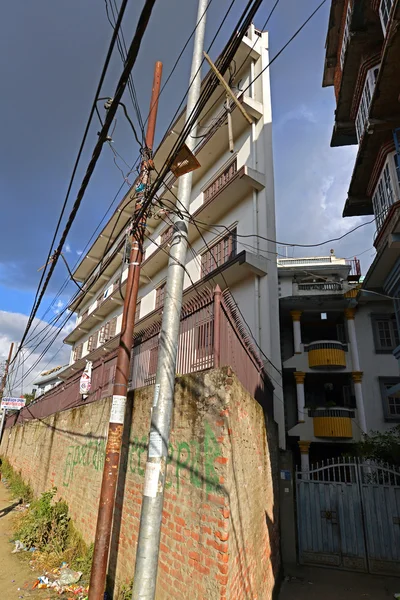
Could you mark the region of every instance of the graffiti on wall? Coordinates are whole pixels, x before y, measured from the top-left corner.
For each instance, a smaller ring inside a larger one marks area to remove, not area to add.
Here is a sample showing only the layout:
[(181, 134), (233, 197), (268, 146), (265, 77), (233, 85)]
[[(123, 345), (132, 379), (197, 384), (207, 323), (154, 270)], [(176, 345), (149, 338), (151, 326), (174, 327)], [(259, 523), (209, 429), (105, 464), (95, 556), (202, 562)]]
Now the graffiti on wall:
[[(221, 448), (210, 425), (205, 423), (203, 440), (196, 439), (169, 444), (168, 464), (166, 485), (167, 489), (175, 488), (178, 493), (184, 480), (197, 488), (203, 488), (208, 492), (220, 492), (219, 475), (215, 467), (215, 462), (217, 458), (222, 456)], [(105, 440), (90, 440), (83, 445), (79, 444), (69, 446), (64, 466), (63, 485), (68, 488), (81, 469), (94, 469), (102, 472), (105, 458)], [(144, 477), (148, 443), (148, 439), (146, 435), (140, 439), (136, 436), (130, 444), (128, 463), (128, 472)]]

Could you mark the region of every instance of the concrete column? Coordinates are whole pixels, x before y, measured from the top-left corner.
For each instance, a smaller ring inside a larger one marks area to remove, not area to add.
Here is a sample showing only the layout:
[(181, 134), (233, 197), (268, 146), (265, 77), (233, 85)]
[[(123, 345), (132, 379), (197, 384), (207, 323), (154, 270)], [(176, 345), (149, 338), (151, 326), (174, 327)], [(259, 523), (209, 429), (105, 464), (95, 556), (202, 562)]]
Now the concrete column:
[(357, 343), (355, 324), (355, 308), (346, 308), (345, 311), (345, 316), (347, 320), (349, 338), (352, 363), (353, 370), (358, 372), (360, 369), (359, 357)]
[(294, 375), (296, 382), (297, 399), (298, 419), (298, 423), (304, 423), (305, 419), (305, 393), (304, 388), (305, 372), (295, 371)]
[(363, 371), (353, 371), (352, 376), (354, 384), (356, 403), (358, 414), (358, 423), (361, 429), (365, 433), (367, 433), (367, 428), (365, 411), (363, 399), (362, 382)]
[[(309, 455), (309, 450), (311, 442), (309, 441), (300, 440), (298, 443), (300, 449), (301, 457), (301, 470), (306, 473), (309, 472), (310, 468)], [(310, 477), (306, 474), (303, 478), (307, 478)]]
[(301, 335), (301, 325), (300, 320), (302, 311), (292, 310), (291, 314), (293, 322), (294, 349), (295, 354), (301, 354), (301, 342), (302, 344)]

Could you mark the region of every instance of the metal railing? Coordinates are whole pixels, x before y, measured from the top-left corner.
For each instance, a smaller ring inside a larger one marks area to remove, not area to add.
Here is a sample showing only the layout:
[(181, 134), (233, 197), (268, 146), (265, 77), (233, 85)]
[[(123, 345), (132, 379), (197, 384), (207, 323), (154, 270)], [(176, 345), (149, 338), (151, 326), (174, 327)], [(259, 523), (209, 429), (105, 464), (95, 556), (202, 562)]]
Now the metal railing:
[[(267, 399), (266, 394), (272, 391), (272, 387), (248, 332), (241, 321), (234, 301), (228, 289), (222, 292), (218, 288), (214, 290), (206, 289), (184, 305), (182, 311), (178, 349), (177, 374), (182, 375), (230, 365), (245, 389), (258, 400), (266, 402), (266, 408), (272, 412), (272, 392)], [(107, 397), (111, 395), (115, 372), (117, 351), (115, 350), (93, 361), (91, 388), (88, 396), (84, 401), (79, 392), (80, 379), (83, 369), (42, 395), (40, 398), (7, 419), (7, 427), (33, 419), (44, 418), (52, 414)], [(161, 327), (161, 319), (134, 336), (131, 365), (130, 390), (154, 384), (157, 366), (159, 335)]]
[[(176, 371), (182, 375), (230, 365), (242, 384), (251, 395), (255, 396), (265, 388), (266, 380), (262, 362), (238, 314), (234, 301), (228, 289), (221, 293), (218, 289), (214, 291), (207, 289), (183, 307), (181, 320)], [(161, 319), (149, 328), (137, 334), (134, 339), (130, 388), (135, 389), (155, 383)]]
[(315, 282), (313, 283), (298, 283), (298, 291), (311, 291), (313, 290), (318, 291), (343, 291), (343, 284), (339, 282)]
[(204, 202), (211, 200), (224, 186), (230, 182), (230, 181), (235, 175), (237, 171), (237, 159), (235, 158), (217, 178), (204, 190)]

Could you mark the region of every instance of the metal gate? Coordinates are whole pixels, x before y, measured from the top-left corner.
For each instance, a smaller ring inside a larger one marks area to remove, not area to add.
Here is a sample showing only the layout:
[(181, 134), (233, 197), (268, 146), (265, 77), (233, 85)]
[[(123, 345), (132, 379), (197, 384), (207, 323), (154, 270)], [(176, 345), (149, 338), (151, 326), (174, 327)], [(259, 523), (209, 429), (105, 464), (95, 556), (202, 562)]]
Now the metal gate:
[(400, 576), (400, 470), (390, 465), (359, 461), (358, 459), (338, 458), (317, 465), (307, 472), (296, 471), (297, 495), (297, 510), (299, 558), (301, 564), (313, 564), (374, 573)]

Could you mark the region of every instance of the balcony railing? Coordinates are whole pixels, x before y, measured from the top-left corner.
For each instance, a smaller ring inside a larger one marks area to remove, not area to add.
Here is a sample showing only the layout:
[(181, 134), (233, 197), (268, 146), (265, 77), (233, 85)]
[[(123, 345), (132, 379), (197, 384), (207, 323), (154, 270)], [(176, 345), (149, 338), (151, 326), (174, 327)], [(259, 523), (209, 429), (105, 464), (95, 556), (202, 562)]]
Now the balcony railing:
[(351, 419), (355, 416), (354, 411), (348, 411), (345, 409), (317, 409), (310, 412), (313, 419), (314, 437), (331, 438), (352, 438), (352, 423)]
[[(269, 398), (272, 389), (262, 363), (238, 314), (235, 303), (228, 289), (223, 292), (217, 290), (206, 290), (188, 302), (182, 309), (176, 372), (182, 375), (230, 365), (245, 389), (258, 400)], [(82, 403), (82, 398), (79, 392), (79, 383), (82, 370), (76, 372), (60, 384), (23, 409), (16, 415), (8, 420), (7, 427), (28, 420), (45, 417), (56, 412), (72, 408)], [(130, 389), (138, 388), (154, 383), (157, 365), (159, 334), (162, 321), (158, 321), (149, 328), (135, 335), (132, 353), (132, 364), (130, 382)], [(90, 393), (85, 403), (92, 402), (111, 395), (115, 372), (117, 350), (93, 360), (92, 381)]]
[(343, 291), (343, 284), (339, 282), (315, 282), (311, 283), (298, 283), (298, 291), (317, 291), (321, 292), (322, 291), (332, 292)]
[(305, 351), (308, 352), (308, 360), (310, 368), (346, 368), (346, 356), (347, 346), (338, 341), (328, 341), (322, 340), (313, 342), (305, 346)]
[(217, 178), (204, 190), (204, 202), (211, 200), (224, 186), (228, 184), (235, 175), (237, 171), (237, 159), (235, 158)]
[(376, 65), (376, 66), (368, 70), (365, 81), (356, 117), (356, 129), (358, 142), (360, 142), (364, 134), (369, 115), (369, 110), (376, 83), (377, 76), (379, 71), (380, 65)]
[[(217, 292), (207, 290), (183, 307), (180, 329), (176, 371), (182, 375), (222, 366), (231, 366), (244, 387), (255, 397), (257, 390), (264, 388), (264, 379), (263, 365), (237, 313), (235, 304), (229, 291)], [(155, 382), (161, 320), (146, 330), (137, 334), (134, 339), (131, 379), (131, 388), (136, 389)]]

